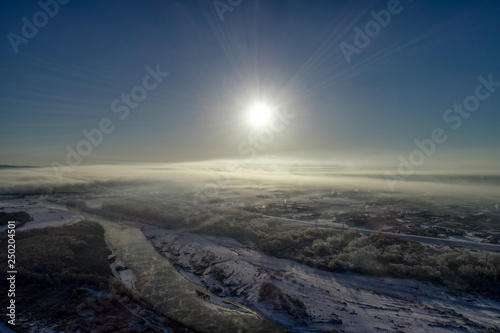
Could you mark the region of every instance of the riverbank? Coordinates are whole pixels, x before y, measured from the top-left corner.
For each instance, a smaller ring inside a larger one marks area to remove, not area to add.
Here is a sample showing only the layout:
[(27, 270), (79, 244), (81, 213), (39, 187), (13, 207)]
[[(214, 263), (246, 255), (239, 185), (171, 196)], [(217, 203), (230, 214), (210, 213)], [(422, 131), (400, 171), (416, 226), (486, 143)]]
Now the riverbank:
[(101, 224), (105, 229), (105, 237), (117, 251), (117, 258), (133, 272), (135, 277), (135, 286), (139, 295), (150, 303), (154, 305), (155, 309), (171, 319), (200, 332), (285, 332), (286, 330), (255, 312), (236, 308), (234, 302), (231, 307), (211, 302), (199, 294), (200, 292), (211, 297), (218, 298), (212, 292), (190, 282), (177, 272), (175, 268), (157, 252), (138, 228), (130, 224), (113, 222), (103, 219), (94, 217), (93, 220)]

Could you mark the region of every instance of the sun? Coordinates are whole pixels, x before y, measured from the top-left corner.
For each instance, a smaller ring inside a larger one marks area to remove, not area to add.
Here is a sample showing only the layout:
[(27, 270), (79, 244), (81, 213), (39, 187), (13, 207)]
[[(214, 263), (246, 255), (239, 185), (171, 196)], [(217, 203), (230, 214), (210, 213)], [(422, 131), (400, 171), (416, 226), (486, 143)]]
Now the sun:
[(266, 126), (271, 122), (272, 118), (272, 110), (268, 105), (264, 104), (254, 104), (249, 110), (248, 115), (248, 119), (251, 124), (255, 127), (261, 128)]

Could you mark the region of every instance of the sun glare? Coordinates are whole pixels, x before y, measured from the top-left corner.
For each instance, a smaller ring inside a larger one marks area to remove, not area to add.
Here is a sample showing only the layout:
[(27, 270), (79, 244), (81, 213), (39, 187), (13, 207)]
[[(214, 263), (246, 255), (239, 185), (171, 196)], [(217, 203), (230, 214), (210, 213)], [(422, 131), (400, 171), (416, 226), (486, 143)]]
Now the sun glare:
[(264, 104), (257, 104), (250, 108), (250, 110), (248, 116), (249, 121), (253, 126), (258, 127), (263, 127), (267, 125), (268, 125), (272, 118), (272, 114), (271, 109), (270, 107)]

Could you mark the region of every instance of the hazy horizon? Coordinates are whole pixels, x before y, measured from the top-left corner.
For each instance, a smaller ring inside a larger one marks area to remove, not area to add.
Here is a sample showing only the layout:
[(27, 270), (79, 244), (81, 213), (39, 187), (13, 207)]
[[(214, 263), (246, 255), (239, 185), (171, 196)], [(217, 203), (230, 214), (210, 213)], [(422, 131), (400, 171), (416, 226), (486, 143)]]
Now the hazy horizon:
[(81, 184), (85, 187), (76, 190), (85, 191), (87, 185), (120, 184), (141, 188), (156, 187), (161, 191), (173, 191), (176, 187), (181, 192), (202, 194), (217, 197), (221, 191), (236, 190), (241, 187), (251, 187), (270, 186), (277, 189), (301, 186), (332, 191), (367, 191), (402, 198), (406, 196), (419, 198), (432, 197), (454, 200), (459, 199), (465, 202), (472, 200), (485, 199), (493, 205), (500, 203), (500, 172), (487, 173), (455, 172), (451, 170), (436, 172), (416, 171), (411, 174), (398, 174), (397, 170), (390, 172), (379, 170), (356, 169), (330, 165), (320, 162), (305, 164), (283, 160), (238, 162), (234, 160), (220, 160), (216, 161), (192, 163), (146, 163), (82, 166), (66, 169), (59, 173), (53, 167), (27, 168), (3, 168), (0, 174), (1, 194), (18, 193), (50, 193), (54, 191), (68, 191), (64, 187)]
[[(170, 163), (267, 156), (303, 159), (330, 159), (370, 168), (370, 159), (388, 170), (397, 169), (400, 155), (406, 159), (417, 150), (413, 157), (419, 169), (500, 169), (499, 141), (500, 73), (498, 69), (500, 27), (497, 3), (442, 1), (287, 2), (241, 2), (223, 10), (207, 1), (132, 3), (90, 1), (84, 4), (73, 2), (59, 6), (56, 13), (29, 35), (30, 20), (41, 8), (35, 1), (4, 4), (0, 16), (5, 37), (1, 45), (3, 78), (1, 100), (3, 120), (0, 126), (0, 139), (3, 143), (0, 164), (45, 166), (66, 165), (68, 153), (74, 163), (83, 165), (138, 162)], [(260, 103), (273, 111), (277, 118), (256, 128), (248, 123), (248, 113)]]

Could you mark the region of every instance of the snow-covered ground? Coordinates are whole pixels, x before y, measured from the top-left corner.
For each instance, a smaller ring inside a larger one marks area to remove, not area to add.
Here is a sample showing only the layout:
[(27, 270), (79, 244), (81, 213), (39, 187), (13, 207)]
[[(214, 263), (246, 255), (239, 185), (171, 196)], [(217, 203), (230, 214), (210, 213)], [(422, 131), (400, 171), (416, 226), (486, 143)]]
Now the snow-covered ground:
[[(33, 217), (33, 221), (27, 223), (16, 229), (20, 231), (36, 228), (41, 228), (53, 226), (60, 226), (77, 222), (83, 219), (81, 215), (72, 211), (68, 211), (64, 206), (55, 204), (48, 201), (45, 197), (39, 196), (33, 196), (24, 198), (9, 196), (3, 196), (0, 201), (0, 211), (9, 213), (12, 212), (25, 211)], [(0, 233), (6, 229), (6, 225), (0, 229)]]
[[(292, 261), (269, 256), (254, 250), (232, 239), (208, 236), (185, 232), (148, 228), (144, 226), (143, 231), (151, 240), (157, 249), (172, 262), (186, 278), (218, 294), (227, 296), (233, 300), (247, 305), (293, 331), (341, 330), (347, 332), (448, 332), (460, 330), (472, 332), (500, 332), (500, 302), (468, 294), (457, 295), (449, 292), (446, 288), (419, 281), (327, 272), (296, 263)], [(260, 283), (270, 281), (283, 290), (287, 294), (301, 301), (306, 306), (307, 318), (295, 318), (284, 312), (274, 310), (264, 303), (258, 301)]]
[(138, 292), (135, 285), (136, 281), (136, 277), (132, 270), (125, 266), (125, 264), (119, 260), (117, 260), (117, 252), (115, 248), (107, 241), (108, 248), (113, 252), (108, 256), (107, 260), (110, 264), (110, 266), (115, 277), (121, 280), (127, 288), (135, 292)]
[(120, 261), (116, 261), (111, 267), (115, 269), (120, 280), (124, 283), (127, 288), (135, 292), (136, 290), (135, 285), (136, 277), (132, 271), (123, 265)]
[[(139, 225), (158, 250), (173, 263), (185, 277), (217, 294), (246, 305), (293, 331), (299, 332), (318, 331), (370, 332), (447, 332), (458, 331), (481, 332), (500, 332), (500, 302), (469, 294), (456, 295), (450, 292), (446, 288), (419, 281), (326, 272), (290, 261), (266, 255), (232, 239), (200, 235), (193, 233), (160, 229), (145, 224)], [(22, 230), (67, 224), (81, 220), (82, 216), (53, 203), (42, 197), (17, 198), (4, 196), (0, 202), (0, 212), (26, 211), (35, 219), (17, 230)], [(258, 301), (260, 284), (267, 281), (272, 282), (286, 294), (305, 304), (306, 316), (298, 318), (281, 311), (273, 310), (270, 305)], [(130, 270), (125, 269), (119, 272), (121, 279), (133, 289), (134, 277)]]

